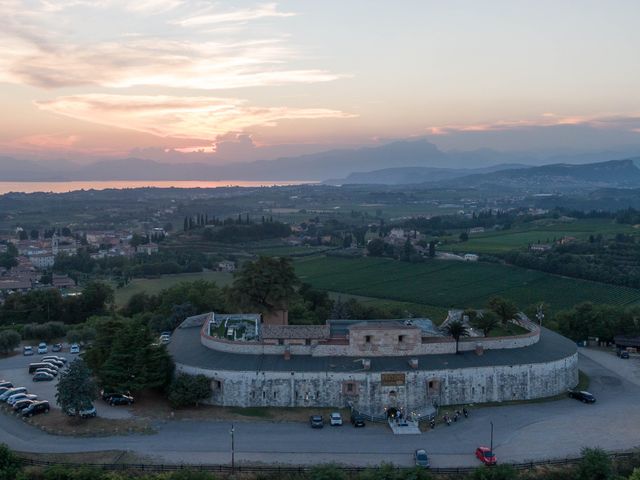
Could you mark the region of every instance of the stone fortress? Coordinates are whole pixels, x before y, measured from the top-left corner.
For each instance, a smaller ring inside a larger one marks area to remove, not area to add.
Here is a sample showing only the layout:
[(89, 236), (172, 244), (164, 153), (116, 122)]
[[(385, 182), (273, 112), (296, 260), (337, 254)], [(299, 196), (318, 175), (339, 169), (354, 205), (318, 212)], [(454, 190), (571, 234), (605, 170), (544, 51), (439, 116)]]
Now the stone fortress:
[[(542, 329), (522, 315), (515, 321), (525, 333), (504, 337), (484, 337), (473, 331), (458, 342), (460, 353), (456, 354), (456, 342), (428, 319), (382, 320), (330, 320), (322, 326), (287, 325), (287, 315), (264, 317), (258, 314), (230, 315), (210, 313), (188, 318), (174, 333), (169, 348), (179, 371), (191, 374), (203, 374), (211, 379), (212, 393), (209, 403), (222, 406), (323, 407), (351, 407), (360, 412), (377, 417), (401, 412), (427, 416), (434, 406), (533, 399), (561, 394), (578, 383), (577, 348), (573, 342), (547, 329)], [(445, 323), (456, 317), (453, 311)]]

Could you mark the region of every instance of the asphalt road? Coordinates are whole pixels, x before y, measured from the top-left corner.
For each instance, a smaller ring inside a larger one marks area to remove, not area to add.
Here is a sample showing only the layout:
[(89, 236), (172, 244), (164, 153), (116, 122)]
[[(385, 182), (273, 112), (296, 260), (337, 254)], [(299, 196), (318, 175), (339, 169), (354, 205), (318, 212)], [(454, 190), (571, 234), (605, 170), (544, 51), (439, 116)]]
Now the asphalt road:
[[(640, 359), (621, 360), (609, 353), (581, 349), (580, 366), (591, 378), (590, 391), (599, 399), (595, 405), (586, 405), (568, 398), (557, 401), (473, 409), (470, 417), (448, 427), (442, 426), (421, 435), (394, 436), (386, 426), (369, 424), (363, 429), (354, 429), (348, 425), (312, 431), (307, 424), (283, 423), (244, 422), (235, 424), (236, 462), (298, 464), (334, 462), (357, 465), (371, 465), (385, 461), (400, 465), (412, 465), (412, 453), (417, 448), (425, 448), (430, 455), (433, 467), (477, 466), (473, 453), (476, 446), (489, 443), (490, 421), (494, 423), (494, 448), (500, 462), (519, 462), (579, 455), (581, 448), (598, 446), (612, 451), (640, 446), (640, 410), (637, 406), (640, 393), (640, 376), (632, 376), (640, 367)], [(11, 416), (0, 415), (0, 440), (16, 450), (40, 452), (70, 452), (123, 449), (152, 457), (159, 462), (174, 463), (230, 463), (230, 424), (221, 422), (174, 421), (157, 424), (158, 434), (94, 438), (55, 437), (34, 428)]]

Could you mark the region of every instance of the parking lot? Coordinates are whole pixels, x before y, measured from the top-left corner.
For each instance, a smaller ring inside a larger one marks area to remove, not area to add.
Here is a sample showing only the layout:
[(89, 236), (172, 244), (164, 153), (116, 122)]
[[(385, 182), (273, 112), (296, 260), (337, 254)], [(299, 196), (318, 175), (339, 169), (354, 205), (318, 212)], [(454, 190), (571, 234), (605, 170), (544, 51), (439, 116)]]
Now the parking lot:
[[(39, 362), (44, 356), (51, 355), (56, 355), (66, 357), (70, 363), (78, 356), (69, 354), (68, 346), (65, 346), (62, 352), (43, 354), (36, 354), (29, 356), (25, 356), (20, 353), (11, 357), (0, 359), (0, 380), (4, 380), (12, 382), (15, 387), (25, 386), (29, 392), (38, 395), (38, 400), (48, 400), (52, 408), (59, 408), (55, 400), (57, 377), (52, 381), (33, 382), (32, 376), (28, 371), (28, 367), (30, 363)], [(97, 415), (101, 417), (119, 419), (126, 418), (130, 418), (132, 415), (128, 408), (123, 406), (112, 407), (99, 399), (94, 402), (97, 411)]]

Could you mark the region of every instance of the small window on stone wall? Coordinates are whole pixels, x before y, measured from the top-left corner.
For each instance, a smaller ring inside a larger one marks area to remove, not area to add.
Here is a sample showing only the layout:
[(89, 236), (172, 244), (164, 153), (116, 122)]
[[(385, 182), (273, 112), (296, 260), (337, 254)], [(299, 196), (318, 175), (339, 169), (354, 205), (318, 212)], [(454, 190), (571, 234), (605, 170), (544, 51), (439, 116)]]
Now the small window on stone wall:
[(343, 383), (343, 394), (348, 395), (357, 395), (358, 393), (357, 386), (356, 382), (352, 381), (348, 381)]
[(370, 335), (366, 335), (365, 338), (365, 343), (371, 343), (371, 337)]
[(398, 338), (398, 342), (401, 343), (404, 341), (405, 336), (403, 335), (399, 335)]
[(262, 393), (262, 398), (265, 399), (266, 397), (266, 393), (264, 390)]
[(277, 397), (277, 391), (274, 391), (273, 394), (273, 398), (276, 399)]

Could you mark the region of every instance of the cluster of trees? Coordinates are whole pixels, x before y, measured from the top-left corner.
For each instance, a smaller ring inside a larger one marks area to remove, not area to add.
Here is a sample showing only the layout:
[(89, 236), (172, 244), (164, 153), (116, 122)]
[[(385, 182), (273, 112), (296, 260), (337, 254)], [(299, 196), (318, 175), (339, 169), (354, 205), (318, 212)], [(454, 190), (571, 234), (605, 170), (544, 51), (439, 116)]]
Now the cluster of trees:
[(97, 378), (100, 385), (105, 388), (126, 391), (138, 392), (146, 389), (157, 388), (163, 389), (168, 386), (172, 379), (174, 367), (173, 362), (164, 345), (154, 343), (155, 337), (146, 323), (137, 319), (129, 319), (112, 316), (93, 319), (92, 324), (96, 331), (95, 341), (85, 353), (84, 358), (88, 366)]
[[(183, 224), (183, 231), (188, 231), (204, 227), (209, 225), (216, 226), (245, 225), (250, 225), (255, 223), (250, 217), (248, 213), (243, 217), (243, 214), (238, 214), (237, 218), (228, 217), (224, 219), (220, 219), (214, 216), (210, 217), (206, 214), (199, 213), (193, 216), (185, 216)], [(269, 223), (274, 223), (273, 216), (268, 217), (262, 216), (261, 221), (262, 224)]]
[(67, 324), (84, 322), (90, 316), (103, 314), (109, 311), (113, 303), (114, 297), (114, 292), (112, 287), (105, 283), (95, 281), (87, 284), (82, 291), (82, 295), (63, 297), (57, 289), (35, 290), (25, 293), (19, 293), (8, 296), (0, 307), (0, 325), (53, 322), (62, 322)]
[(6, 269), (10, 269), (18, 265), (17, 257), (19, 252), (13, 243), (6, 243), (6, 252), (0, 253), (0, 266)]
[(288, 237), (292, 232), (289, 226), (283, 223), (270, 221), (266, 221), (262, 223), (236, 224), (227, 225), (215, 228), (208, 228), (204, 229), (202, 235), (204, 240), (226, 243), (232, 243), (256, 241)]
[(592, 236), (589, 242), (577, 242), (556, 246), (550, 251), (539, 253), (512, 251), (501, 255), (504, 260), (514, 265), (561, 275), (635, 288), (640, 288), (640, 243), (636, 243), (633, 237), (621, 234), (610, 240), (603, 240), (601, 236), (597, 237)]
[(87, 276), (120, 278), (125, 285), (131, 278), (155, 276), (163, 274), (170, 274), (200, 272), (205, 268), (210, 268), (213, 262), (202, 253), (189, 251), (177, 251), (166, 249), (151, 255), (137, 255), (132, 258), (122, 256), (97, 259), (91, 258), (89, 249), (80, 249), (77, 255), (72, 256), (61, 254), (56, 257), (53, 271), (57, 273), (66, 273), (76, 280)]
[(0, 354), (7, 354), (12, 351), (19, 346), (21, 341), (21, 337), (19, 333), (13, 330), (4, 330), (0, 332)]
[(625, 307), (610, 305), (596, 305), (589, 302), (585, 302), (576, 306), (570, 310), (561, 311), (554, 316), (554, 325), (560, 333), (576, 341), (585, 340), (589, 337), (596, 337), (603, 341), (612, 342), (615, 335), (626, 335), (633, 336), (640, 335), (640, 307)]
[(174, 378), (169, 387), (168, 396), (168, 400), (172, 407), (176, 408), (188, 406), (198, 406), (200, 401), (210, 398), (211, 394), (211, 386), (210, 379), (203, 375), (191, 375), (180, 373)]
[(21, 329), (21, 335), (23, 339), (49, 342), (54, 339), (63, 337), (66, 335), (67, 327), (60, 321), (56, 321), (52, 322), (47, 322), (40, 324), (34, 323), (23, 325)]
[[(383, 238), (378, 237), (371, 240), (367, 243), (366, 247), (368, 255), (374, 257), (389, 257), (409, 262), (416, 263), (424, 262), (425, 258), (419, 254), (409, 238), (407, 238), (402, 247), (396, 247), (389, 243), (385, 242)], [(427, 242), (421, 241), (420, 245), (428, 249), (428, 256), (432, 258), (435, 257), (436, 247), (436, 241)]]
[[(636, 456), (614, 461), (601, 449), (583, 449), (583, 459), (575, 466), (569, 466), (562, 468), (518, 471), (506, 464), (489, 468), (481, 467), (468, 474), (454, 476), (460, 480), (640, 480), (640, 458)], [(23, 469), (18, 457), (3, 444), (0, 448), (0, 480), (127, 480), (131, 479), (150, 480), (216, 480), (224, 478), (223, 475), (199, 471), (182, 470), (170, 473), (155, 473), (128, 471), (114, 472), (79, 466), (58, 465), (41, 469)], [(339, 467), (330, 465), (316, 467), (307, 472), (295, 473), (261, 473), (254, 476), (244, 475), (247, 479), (258, 478), (265, 480), (429, 480), (437, 478), (425, 469), (411, 468), (397, 468), (388, 463), (378, 468), (365, 470), (357, 473), (347, 472)]]
[[(508, 322), (514, 318), (518, 312), (517, 306), (511, 301), (500, 297), (495, 296), (490, 298), (487, 304), (487, 309), (481, 312), (468, 308), (463, 311), (462, 315), (467, 317), (470, 325), (483, 331), (484, 336), (489, 336), (490, 332), (499, 326), (506, 326)], [(446, 330), (447, 334), (455, 339), (456, 343), (456, 353), (458, 353), (459, 342), (461, 338), (469, 335), (469, 331), (465, 322), (462, 319), (450, 322), (446, 326)]]

